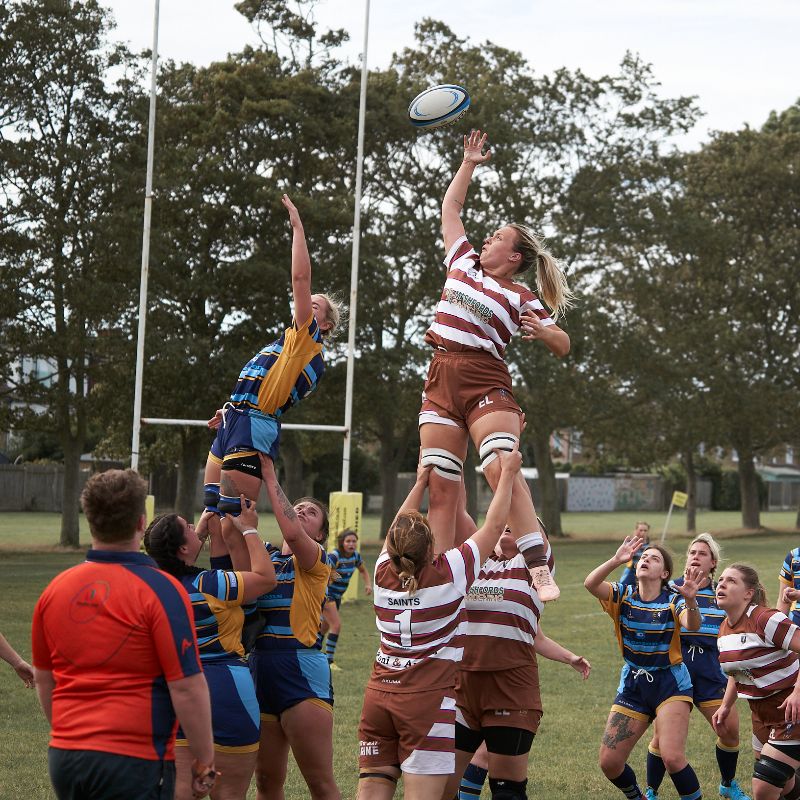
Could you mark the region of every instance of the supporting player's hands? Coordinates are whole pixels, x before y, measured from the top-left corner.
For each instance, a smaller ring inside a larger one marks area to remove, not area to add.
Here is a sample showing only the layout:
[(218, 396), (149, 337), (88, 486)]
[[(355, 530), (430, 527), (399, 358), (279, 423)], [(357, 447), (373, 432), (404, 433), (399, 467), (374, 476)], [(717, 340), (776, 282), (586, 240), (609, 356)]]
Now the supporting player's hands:
[(521, 469), (522, 461), (522, 457), (519, 451), (519, 441), (518, 439), (511, 451), (505, 451), (493, 450), (497, 456), (499, 464), (503, 473), (508, 471), (513, 474), (517, 473)]
[(259, 459), (261, 466), (262, 476), (268, 475), (274, 477), (275, 473), (274, 463), (271, 458), (267, 456), (263, 453), (259, 452)]
[(623, 542), (617, 550), (615, 556), (615, 560), (620, 564), (624, 564), (631, 560), (634, 554), (644, 542), (644, 538), (633, 535), (626, 536)]
[(258, 528), (258, 515), (256, 511), (256, 501), (246, 498), (244, 494), (240, 494), (241, 512), (238, 516), (228, 515), (236, 528), (241, 532)]
[(207, 421), (207, 427), (214, 430), (218, 429), (222, 423), (224, 414), (223, 409), (217, 409), (213, 417)]
[(520, 328), (523, 330), (522, 339), (527, 341), (532, 340), (538, 340), (544, 338), (546, 331), (546, 327), (541, 320), (532, 310), (528, 309), (520, 315)]
[(472, 129), (469, 135), (464, 135), (464, 162), (474, 164), (483, 164), (491, 158), (491, 151), (487, 148), (484, 153), (484, 148), (487, 144), (489, 134), (483, 133), (479, 130)]
[(585, 681), (589, 676), (591, 671), (591, 666), (587, 659), (584, 657), (573, 654), (568, 663), (574, 669), (579, 673)]
[(281, 198), (282, 203), (289, 213), (290, 224), (294, 227), (302, 228), (302, 222), (298, 210), (290, 199), (287, 194), (283, 194)]
[(208, 526), (208, 522), (212, 517), (217, 516), (215, 512), (208, 510), (204, 510), (201, 515), (195, 528), (195, 533), (201, 541), (205, 541), (208, 537), (210, 533)]
[(423, 465), (420, 463), (417, 468), (416, 478), (417, 484), (428, 486), (430, 474), (432, 470), (432, 465)]
[(800, 687), (795, 686), (792, 692), (778, 707), (779, 710), (784, 710), (785, 718), (785, 722), (795, 724), (800, 722)]
[(688, 567), (685, 572), (683, 585), (675, 586), (676, 591), (683, 596), (685, 600), (690, 601), (695, 599), (704, 575), (703, 571), (697, 567)]

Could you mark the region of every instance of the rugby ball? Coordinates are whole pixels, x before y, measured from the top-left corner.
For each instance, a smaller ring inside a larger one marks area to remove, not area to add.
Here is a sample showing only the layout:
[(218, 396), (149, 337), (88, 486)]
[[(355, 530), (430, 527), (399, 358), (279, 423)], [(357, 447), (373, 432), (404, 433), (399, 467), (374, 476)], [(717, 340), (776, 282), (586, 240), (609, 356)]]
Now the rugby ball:
[(432, 87), (417, 95), (411, 103), (408, 110), (409, 121), (416, 127), (421, 128), (432, 129), (454, 124), (465, 114), (470, 105), (471, 101), (467, 90), (461, 86), (445, 84)]

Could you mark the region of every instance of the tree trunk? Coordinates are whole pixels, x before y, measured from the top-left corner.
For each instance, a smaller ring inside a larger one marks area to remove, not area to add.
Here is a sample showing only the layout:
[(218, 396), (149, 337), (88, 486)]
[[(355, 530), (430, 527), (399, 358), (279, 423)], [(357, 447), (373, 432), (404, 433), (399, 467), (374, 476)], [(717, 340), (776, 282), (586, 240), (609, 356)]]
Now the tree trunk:
[(739, 475), (741, 500), (742, 522), (743, 527), (749, 529), (757, 529), (761, 528), (757, 476), (752, 451), (737, 449), (739, 460)]
[(467, 500), (467, 511), (473, 520), (477, 521), (478, 511), (478, 485), (476, 469), (477, 463), (477, 453), (473, 447), (469, 447), (466, 459), (464, 465), (464, 477)]
[(202, 442), (196, 430), (188, 432), (184, 430), (181, 434), (181, 450), (178, 468), (175, 507), (176, 512), (190, 523), (194, 522), (196, 492), (197, 488), (198, 472), (201, 465), (202, 445), (206, 442), (205, 431), (202, 431)]
[(561, 524), (560, 503), (554, 465), (552, 459), (550, 451), (550, 431), (538, 428), (534, 429), (532, 438), (538, 476), (538, 486), (541, 493), (542, 507), (537, 511), (545, 525), (548, 538), (556, 538), (564, 536)]
[(694, 452), (691, 448), (684, 453), (683, 462), (687, 477), (687, 488), (686, 492), (688, 496), (686, 509), (687, 509), (686, 529), (688, 533), (693, 534), (696, 532), (697, 490), (696, 473), (693, 460)]
[(282, 437), (280, 453), (282, 458), (284, 470), (282, 478), (282, 486), (288, 498), (293, 502), (305, 494), (303, 457), (295, 436), (290, 434)]
[(795, 529), (800, 530), (800, 506), (798, 506), (798, 511), (795, 523)]
[(70, 436), (62, 437), (62, 445), (64, 453), (64, 474), (60, 539), (59, 544), (63, 547), (79, 548), (80, 544), (79, 539), (79, 518), (80, 502), (79, 498), (80, 474), (80, 459), (83, 443)]

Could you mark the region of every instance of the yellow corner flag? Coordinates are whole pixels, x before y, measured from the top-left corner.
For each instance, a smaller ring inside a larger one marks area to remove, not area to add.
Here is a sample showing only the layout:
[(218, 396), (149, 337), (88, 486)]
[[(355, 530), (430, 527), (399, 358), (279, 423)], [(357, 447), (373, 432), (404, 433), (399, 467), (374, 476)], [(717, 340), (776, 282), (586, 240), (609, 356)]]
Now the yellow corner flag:
[(688, 494), (683, 492), (675, 491), (672, 497), (671, 503), (675, 506), (683, 508), (686, 507), (688, 499)]

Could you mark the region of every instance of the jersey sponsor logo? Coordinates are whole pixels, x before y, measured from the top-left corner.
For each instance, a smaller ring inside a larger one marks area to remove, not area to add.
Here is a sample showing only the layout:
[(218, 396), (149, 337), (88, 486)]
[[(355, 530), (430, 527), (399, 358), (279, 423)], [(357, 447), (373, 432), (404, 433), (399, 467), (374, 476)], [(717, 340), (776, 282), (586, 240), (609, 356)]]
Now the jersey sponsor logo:
[(511, 712), (507, 710), (503, 709), (498, 709), (494, 710), (494, 716), (500, 716), (504, 717), (507, 716), (511, 716)]
[(184, 637), (181, 644), (181, 654), (182, 656), (192, 647), (192, 643)]
[(504, 587), (473, 585), (470, 589), (467, 598), (468, 601), (475, 602), (502, 602), (504, 598)]
[(360, 756), (380, 756), (380, 749), (378, 741), (360, 741)]
[(489, 397), (488, 395), (484, 395), (484, 397), (479, 401), (478, 408), (482, 408), (495, 403)]
[(393, 598), (389, 597), (388, 600), (388, 606), (420, 606), (421, 601), (419, 597), (403, 598)]
[(451, 304), (463, 308), (482, 321), (486, 323), (490, 322), (493, 316), (491, 308), (465, 293), (451, 288), (445, 288), (444, 295), (444, 299)]
[[(418, 663), (417, 659), (409, 658), (402, 658), (386, 654), (379, 651), (375, 658), (376, 662), (390, 669), (397, 670), (403, 670)], [(383, 682), (390, 682), (399, 683), (399, 681), (391, 681), (385, 678)]]

